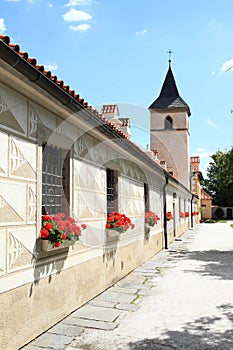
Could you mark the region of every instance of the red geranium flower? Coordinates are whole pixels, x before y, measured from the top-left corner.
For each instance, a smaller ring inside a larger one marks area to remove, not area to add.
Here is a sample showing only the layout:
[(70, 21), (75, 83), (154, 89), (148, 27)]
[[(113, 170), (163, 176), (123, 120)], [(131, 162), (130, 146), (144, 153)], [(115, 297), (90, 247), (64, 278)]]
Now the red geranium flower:
[(48, 215), (43, 215), (42, 218), (43, 221), (51, 221), (52, 220), (52, 216)]
[(42, 228), (40, 232), (41, 234), (41, 238), (47, 239), (45, 238), (47, 238), (49, 234), (48, 230)]
[(52, 223), (46, 223), (44, 226), (48, 231), (52, 229), (54, 226)]
[(158, 215), (151, 211), (149, 211), (145, 213), (145, 222), (149, 224), (149, 226), (153, 226), (152, 227), (161, 219), (158, 216)]
[(81, 231), (79, 227), (76, 227), (74, 231), (76, 236), (80, 236), (81, 232)]
[(125, 214), (121, 214), (118, 212), (112, 212), (107, 216), (106, 227), (108, 229), (114, 229), (122, 233), (127, 231), (131, 224), (131, 220)]
[(72, 217), (68, 217), (67, 220), (67, 221), (71, 223), (75, 223), (75, 221)]
[(42, 225), (40, 233), (40, 238), (49, 240), (52, 243), (54, 247), (58, 247), (66, 240), (78, 240), (81, 233), (81, 229), (86, 229), (87, 226), (84, 224), (81, 225), (81, 228), (76, 224), (74, 218), (70, 217), (66, 219), (64, 213), (58, 213), (52, 217), (52, 216), (48, 215), (42, 215)]

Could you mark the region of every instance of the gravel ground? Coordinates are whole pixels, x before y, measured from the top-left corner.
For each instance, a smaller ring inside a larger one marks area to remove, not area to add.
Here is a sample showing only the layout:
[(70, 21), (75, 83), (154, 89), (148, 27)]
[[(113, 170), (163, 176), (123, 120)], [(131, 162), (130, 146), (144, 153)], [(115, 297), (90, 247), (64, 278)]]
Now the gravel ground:
[(152, 287), (147, 295), (142, 298), (140, 308), (133, 312), (125, 312), (118, 318), (119, 326), (115, 329), (110, 331), (91, 329), (87, 329), (72, 341), (70, 345), (65, 348), (69, 350), (105, 350), (109, 349), (116, 350), (148, 350), (159, 349), (163, 350), (176, 349), (206, 349), (226, 350), (233, 349), (233, 230), (229, 223), (199, 224), (194, 230), (190, 230), (179, 240), (170, 245), (169, 249), (158, 254), (146, 264), (157, 262), (162, 263), (155, 269), (155, 273), (149, 274), (148, 281)]

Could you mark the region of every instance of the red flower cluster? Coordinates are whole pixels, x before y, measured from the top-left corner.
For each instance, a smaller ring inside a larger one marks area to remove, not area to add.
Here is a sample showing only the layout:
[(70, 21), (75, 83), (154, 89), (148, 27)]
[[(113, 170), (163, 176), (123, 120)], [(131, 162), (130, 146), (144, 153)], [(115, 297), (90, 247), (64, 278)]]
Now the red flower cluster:
[(185, 212), (185, 217), (189, 217), (189, 212)]
[(135, 226), (128, 217), (124, 214), (120, 214), (119, 212), (113, 212), (109, 214), (108, 214), (107, 218), (106, 227), (108, 229), (114, 229), (121, 233), (125, 232), (131, 227), (132, 230)]
[(40, 238), (49, 240), (52, 243), (54, 247), (59, 247), (66, 239), (71, 240), (71, 239), (78, 240), (81, 233), (81, 229), (86, 229), (87, 226), (84, 224), (81, 225), (81, 228), (77, 225), (72, 217), (65, 218), (65, 213), (58, 213), (55, 216), (45, 215), (42, 216), (42, 226), (40, 232)]
[(185, 213), (184, 212), (180, 212), (180, 214), (179, 214), (181, 218), (185, 218)]
[(148, 223), (149, 225), (150, 226), (154, 226), (160, 219), (157, 214), (156, 214), (153, 212), (149, 211), (145, 213), (145, 223)]
[(167, 212), (166, 215), (166, 220), (169, 221), (173, 219), (173, 216), (171, 212)]
[(191, 214), (194, 216), (198, 215), (200, 213), (197, 211), (195, 211)]

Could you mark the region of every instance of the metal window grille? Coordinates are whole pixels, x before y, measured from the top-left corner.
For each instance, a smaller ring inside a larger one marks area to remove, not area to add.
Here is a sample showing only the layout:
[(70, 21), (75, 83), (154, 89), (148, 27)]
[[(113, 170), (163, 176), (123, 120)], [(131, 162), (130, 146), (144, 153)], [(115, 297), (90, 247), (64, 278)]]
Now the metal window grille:
[(148, 184), (146, 183), (144, 183), (144, 200), (145, 208), (145, 212), (149, 211), (149, 193)]
[(108, 214), (116, 210), (117, 210), (117, 202), (116, 183), (116, 173), (115, 171), (111, 169), (106, 169), (107, 175), (107, 214)]
[(59, 212), (64, 211), (64, 184), (63, 180), (64, 164), (63, 150), (47, 145), (44, 145), (43, 148), (42, 174), (42, 214), (48, 214), (53, 215)]

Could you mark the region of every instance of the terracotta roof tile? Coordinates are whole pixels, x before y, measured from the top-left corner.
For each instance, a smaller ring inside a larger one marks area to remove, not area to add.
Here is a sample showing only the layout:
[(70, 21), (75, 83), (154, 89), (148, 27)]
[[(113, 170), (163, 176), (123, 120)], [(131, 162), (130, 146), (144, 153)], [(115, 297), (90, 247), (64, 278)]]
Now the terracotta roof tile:
[[(34, 58), (30, 58), (28, 52), (20, 51), (20, 45), (10, 43), (10, 37), (0, 34), (0, 40), (10, 47), (9, 48), (13, 50), (23, 59), (32, 65), (42, 74), (52, 81), (69, 94), (86, 108), (91, 109), (93, 113), (113, 130), (126, 142), (133, 148), (138, 152), (144, 156), (149, 161), (157, 166), (165, 173), (169, 176), (172, 177), (169, 172), (164, 169), (158, 164), (151, 159), (143, 150), (134, 143), (127, 138), (126, 134), (117, 128), (110, 122), (100, 113), (95, 109), (94, 109), (86, 103), (82, 97), (73, 90), (70, 90), (69, 85), (64, 85), (63, 81), (57, 79), (57, 77), (53, 75), (51, 71), (46, 71), (43, 65), (37, 64), (37, 60)], [(114, 107), (109, 108), (113, 112), (118, 109), (118, 105), (110, 105)], [(109, 104), (105, 106), (110, 106)]]
[(205, 192), (203, 188), (201, 190), (201, 199), (213, 200), (211, 199), (213, 199), (210, 195)]

